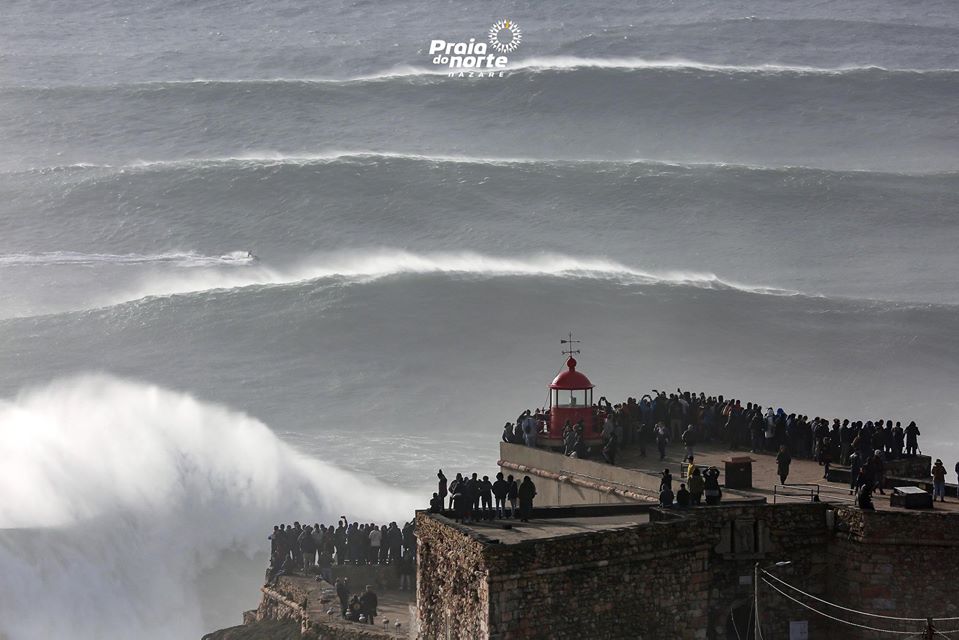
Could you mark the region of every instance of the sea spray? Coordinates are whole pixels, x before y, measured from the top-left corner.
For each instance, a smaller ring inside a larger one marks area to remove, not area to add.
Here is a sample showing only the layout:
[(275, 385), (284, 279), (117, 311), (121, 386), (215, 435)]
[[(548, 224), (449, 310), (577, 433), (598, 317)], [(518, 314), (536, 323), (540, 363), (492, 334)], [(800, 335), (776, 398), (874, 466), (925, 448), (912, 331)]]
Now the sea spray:
[(136, 288), (110, 294), (101, 300), (102, 305), (112, 305), (152, 296), (164, 296), (262, 285), (286, 285), (325, 278), (340, 277), (360, 282), (407, 274), (461, 274), (476, 277), (528, 276), (578, 277), (618, 281), (628, 284), (672, 284), (705, 288), (736, 289), (761, 294), (794, 295), (799, 292), (768, 287), (748, 285), (724, 281), (714, 274), (685, 271), (649, 271), (638, 269), (601, 257), (573, 257), (550, 253), (534, 254), (524, 258), (515, 258), (462, 251), (418, 253), (389, 248), (331, 252), (303, 260), (294, 266), (279, 268), (260, 263), (241, 270), (194, 269), (187, 273), (171, 273), (155, 274), (145, 277)]
[(379, 521), (409, 518), (415, 503), (411, 496), (296, 453), (256, 419), (184, 394), (106, 375), (87, 375), (48, 384), (0, 404), (0, 572), (0, 632), (13, 640), (50, 637), (91, 638), (196, 638), (205, 630), (196, 581), (202, 571), (212, 568), (223, 550), (237, 549), (248, 555), (265, 549), (271, 524), (295, 519), (331, 523), (340, 515)]

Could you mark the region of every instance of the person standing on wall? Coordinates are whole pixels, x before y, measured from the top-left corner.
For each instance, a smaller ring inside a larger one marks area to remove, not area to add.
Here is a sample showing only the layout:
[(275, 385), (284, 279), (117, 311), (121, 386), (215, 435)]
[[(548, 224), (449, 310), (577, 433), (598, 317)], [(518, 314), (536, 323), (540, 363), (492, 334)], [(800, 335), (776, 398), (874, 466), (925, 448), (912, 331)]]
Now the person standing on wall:
[(704, 480), (699, 468), (697, 466), (688, 477), (688, 488), (690, 495), (690, 502), (692, 506), (700, 506), (704, 490)]
[(381, 545), (383, 544), (383, 533), (380, 528), (373, 526), (368, 535), (370, 548), (369, 559), (369, 564), (375, 564), (379, 563)]
[(534, 485), (529, 476), (525, 476), (518, 490), (518, 497), (520, 504), (520, 514), (522, 522), (528, 522), (530, 517), (533, 504), (533, 500), (536, 495), (536, 490)]
[(874, 476), (875, 488), (878, 488), (879, 492), (884, 495), (885, 475), (885, 465), (882, 452), (880, 449), (876, 449), (871, 459), (874, 469)]
[(507, 475), (507, 498), (510, 505), (510, 518), (515, 518), (517, 515), (518, 487), (517, 483), (512, 475)]
[(377, 611), (378, 599), (373, 589), (372, 585), (366, 585), (366, 588), (364, 592), (360, 597), (361, 612), (366, 616), (366, 619), (369, 624), (374, 624), (374, 618), (378, 615)]
[(504, 478), (503, 472), (499, 472), (496, 476), (496, 480), (492, 485), (491, 490), (495, 500), (495, 513), (496, 517), (501, 519), (505, 518), (505, 507), (508, 489), (508, 484)]
[(823, 439), (820, 451), (820, 463), (824, 469), (824, 473), (823, 478), (828, 480), (831, 462), (832, 462), (832, 443), (831, 438), (828, 436)]
[(678, 491), (675, 497), (676, 501), (676, 505), (680, 507), (686, 507), (690, 506), (691, 498), (691, 494), (687, 489), (685, 484), (681, 483)]
[(438, 482), (438, 490), (437, 494), (440, 500), (441, 505), (442, 503), (443, 505), (448, 494), (448, 485), (446, 476), (442, 473), (444, 472), (440, 468), (437, 474)]
[(462, 473), (457, 473), (455, 478), (449, 485), (450, 502), (449, 506), (450, 510), (454, 508), (454, 495), (461, 486), (463, 482)]
[(720, 473), (718, 469), (714, 467), (710, 467), (704, 474), (705, 500), (707, 505), (717, 505), (721, 502), (722, 492), (718, 480)]
[(906, 444), (906, 457), (913, 457), (917, 454), (918, 446), (918, 436), (921, 434), (915, 422), (913, 421), (905, 428)]
[(945, 476), (947, 472), (941, 460), (942, 459), (937, 459), (931, 470), (933, 481), (933, 501), (938, 497), (941, 502), (944, 502), (945, 484)]
[(482, 518), (488, 520), (493, 519), (492, 500), (492, 490), (493, 486), (488, 477), (489, 476), (484, 476), (478, 486), (482, 513)]
[(694, 426), (690, 423), (680, 438), (685, 446), (685, 454), (684, 461), (693, 459), (694, 455), (695, 437)]
[(668, 468), (665, 468), (661, 474), (660, 491), (661, 492), (665, 489), (669, 490), (670, 493), (672, 493), (671, 484), (672, 486), (672, 477), (670, 472)]
[(784, 444), (779, 449), (776, 459), (777, 465), (777, 470), (780, 480), (780, 484), (785, 485), (789, 472), (791, 461), (791, 457)]
[(666, 455), (666, 449), (668, 442), (668, 437), (665, 425), (661, 422), (656, 425), (655, 432), (655, 436), (658, 449), (660, 456), (660, 461), (664, 460)]
[(336, 579), (336, 582), (335, 586), (338, 599), (339, 599), (342, 617), (346, 617), (348, 609), (350, 597), (350, 592), (347, 577), (341, 577)]
[(311, 573), (315, 565), (316, 548), (312, 533), (312, 527), (307, 525), (302, 531), (298, 539), (298, 543), (300, 548), (301, 556), (300, 560), (302, 569), (307, 573)]

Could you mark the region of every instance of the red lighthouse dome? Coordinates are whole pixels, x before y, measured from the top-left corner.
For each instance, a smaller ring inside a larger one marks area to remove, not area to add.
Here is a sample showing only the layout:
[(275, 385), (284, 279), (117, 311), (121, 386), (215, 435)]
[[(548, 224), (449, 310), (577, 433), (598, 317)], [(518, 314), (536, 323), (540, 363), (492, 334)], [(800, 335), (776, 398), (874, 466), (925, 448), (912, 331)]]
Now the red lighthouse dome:
[(577, 361), (573, 357), (569, 357), (566, 363), (568, 369), (558, 374), (549, 386), (551, 389), (568, 390), (579, 390), (592, 389), (594, 386), (590, 381), (586, 375), (576, 370)]

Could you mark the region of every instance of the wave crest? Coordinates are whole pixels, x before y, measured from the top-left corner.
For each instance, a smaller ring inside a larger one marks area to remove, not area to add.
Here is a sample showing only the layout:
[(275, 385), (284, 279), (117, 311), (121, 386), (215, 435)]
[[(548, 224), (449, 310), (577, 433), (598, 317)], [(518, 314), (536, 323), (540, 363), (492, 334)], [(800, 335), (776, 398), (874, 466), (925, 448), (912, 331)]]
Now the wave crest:
[[(266, 538), (273, 523), (307, 518), (329, 524), (341, 513), (379, 521), (408, 517), (415, 503), (410, 496), (295, 453), (258, 420), (219, 406), (203, 403), (188, 395), (104, 375), (89, 375), (53, 383), (0, 404), (0, 574), (0, 635), (14, 640), (58, 637), (87, 639), (122, 636), (141, 638), (199, 637), (204, 631), (196, 584), (199, 573), (214, 564), (220, 551), (237, 549), (249, 554), (266, 549)], [(360, 482), (367, 488), (362, 501), (347, 499)]]
[(0, 267), (44, 266), (51, 265), (96, 265), (105, 264), (128, 265), (170, 265), (178, 267), (201, 267), (243, 265), (251, 264), (256, 260), (245, 251), (234, 251), (218, 256), (205, 255), (194, 252), (176, 252), (156, 254), (111, 254), (58, 251), (59, 252), (0, 254)]
[[(871, 74), (904, 75), (959, 75), (959, 68), (925, 68), (887, 67), (876, 65), (847, 65), (828, 67), (772, 63), (754, 64), (740, 64), (714, 63), (683, 58), (591, 57), (568, 55), (553, 55), (523, 58), (512, 61), (504, 71), (530, 74), (594, 69), (633, 72), (659, 71), (696, 72), (737, 75), (778, 75), (833, 76)], [(169, 87), (185, 86), (276, 85), (341, 85), (425, 80), (447, 77), (452, 70), (445, 67), (412, 65), (406, 64), (377, 72), (344, 77), (281, 77), (213, 78), (200, 77), (98, 85), (78, 85), (10, 86), (0, 89), (32, 91), (126, 89), (162, 90)]]
[[(93, 175), (158, 171), (222, 168), (248, 168), (329, 165), (339, 163), (383, 163), (393, 161), (406, 161), (414, 163), (497, 166), (512, 166), (523, 165), (553, 167), (565, 166), (602, 167), (647, 167), (651, 170), (672, 169), (720, 169), (792, 173), (797, 172), (811, 172), (846, 175), (867, 174), (907, 176), (949, 176), (957, 173), (950, 170), (917, 172), (862, 169), (847, 169), (841, 170), (805, 165), (763, 165), (721, 161), (683, 161), (671, 159), (643, 158), (619, 158), (503, 156), (498, 157), (370, 150), (333, 149), (309, 153), (266, 151), (223, 156), (148, 160), (137, 160), (122, 164), (94, 163), (87, 162), (45, 167), (35, 167), (7, 172), (11, 174), (41, 174), (74, 171), (81, 175), (85, 172), (97, 172)], [(219, 259), (235, 256), (238, 260), (246, 257), (245, 252), (234, 252), (225, 256), (208, 258)], [(155, 258), (176, 259), (178, 254), (163, 254)], [(206, 258), (193, 254), (181, 254), (185, 258)], [(12, 261), (17, 259), (17, 254), (6, 257)], [(5, 260), (0, 255), (0, 265)]]
[(734, 289), (757, 294), (796, 295), (800, 292), (771, 287), (750, 285), (724, 280), (714, 274), (676, 270), (654, 271), (639, 270), (605, 258), (579, 258), (549, 253), (522, 259), (487, 255), (468, 251), (454, 252), (419, 253), (390, 249), (373, 251), (337, 252), (314, 258), (290, 268), (275, 268), (261, 263), (240, 271), (204, 270), (188, 273), (151, 276), (134, 289), (113, 296), (106, 304), (116, 304), (151, 297), (198, 293), (212, 290), (262, 286), (278, 286), (336, 277), (358, 284), (393, 276), (409, 275), (444, 274), (490, 278), (514, 276), (529, 277), (589, 278), (611, 280), (627, 284), (692, 286), (713, 289)]

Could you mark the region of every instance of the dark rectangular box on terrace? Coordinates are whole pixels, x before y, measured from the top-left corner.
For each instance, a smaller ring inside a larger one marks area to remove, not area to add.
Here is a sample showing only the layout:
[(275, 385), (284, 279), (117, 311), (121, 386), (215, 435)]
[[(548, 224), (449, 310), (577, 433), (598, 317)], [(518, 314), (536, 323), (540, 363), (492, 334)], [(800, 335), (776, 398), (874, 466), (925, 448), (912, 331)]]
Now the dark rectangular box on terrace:
[(729, 489), (747, 489), (752, 488), (752, 465), (753, 459), (748, 457), (734, 457), (723, 461), (725, 465), (725, 487)]
[(894, 487), (890, 499), (890, 505), (910, 509), (933, 509), (933, 499), (932, 494), (922, 489), (912, 486), (901, 486), (899, 487)]

